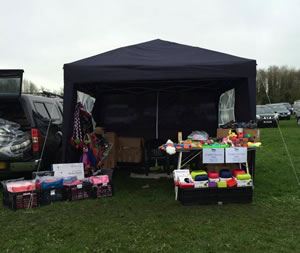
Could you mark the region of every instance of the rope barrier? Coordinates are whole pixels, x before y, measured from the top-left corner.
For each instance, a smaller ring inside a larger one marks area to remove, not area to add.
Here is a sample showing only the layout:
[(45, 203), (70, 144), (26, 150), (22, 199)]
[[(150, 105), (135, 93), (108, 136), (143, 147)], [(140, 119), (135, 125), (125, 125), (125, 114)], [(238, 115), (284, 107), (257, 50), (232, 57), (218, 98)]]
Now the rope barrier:
[[(51, 115), (52, 116), (55, 105), (56, 104), (53, 104), (51, 112), (49, 116), (50, 116), (48, 125), (47, 127), (46, 134), (44, 140), (43, 146), (41, 152), (39, 160), (38, 158), (39, 163), (38, 161), (38, 166), (36, 172), (39, 172), (41, 165), (44, 152), (46, 145), (47, 140), (48, 138), (50, 127), (52, 122), (52, 118)], [(33, 192), (32, 190), (30, 197), (30, 198), (27, 209), (31, 209), (33, 204)]]
[[(279, 131), (282, 141), (284, 145), (285, 150), (287, 154), (289, 162), (296, 179), (298, 186), (300, 186), (300, 180), (295, 166), (294, 162), (292, 158), (286, 142), (284, 136), (282, 132), (282, 130), (279, 124), (279, 122), (277, 122), (277, 127)], [(271, 101), (268, 93), (267, 90), (266, 86), (263, 84), (269, 104), (271, 104)]]

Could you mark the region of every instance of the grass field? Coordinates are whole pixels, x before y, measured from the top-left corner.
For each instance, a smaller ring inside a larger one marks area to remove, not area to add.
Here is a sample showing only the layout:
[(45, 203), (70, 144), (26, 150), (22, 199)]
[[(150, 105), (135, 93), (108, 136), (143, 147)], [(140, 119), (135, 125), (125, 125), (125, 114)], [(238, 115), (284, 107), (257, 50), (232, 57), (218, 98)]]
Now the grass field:
[[(115, 196), (111, 198), (73, 202), (62, 202), (32, 210), (22, 210), (16, 212), (0, 207), (0, 252), (231, 252), (300, 252), (300, 188), (291, 167), (279, 134), (278, 129), (262, 129), (262, 136), (263, 146), (257, 153), (254, 200), (252, 204), (237, 204), (201, 206), (192, 206), (186, 207), (175, 201), (174, 196), (172, 181), (166, 179), (162, 180), (144, 180), (130, 179), (126, 173), (118, 172), (115, 182), (116, 188)], [(282, 130), (300, 177), (300, 128), (296, 125), (295, 120), (281, 122)], [(149, 188), (142, 188), (144, 184), (149, 184)]]

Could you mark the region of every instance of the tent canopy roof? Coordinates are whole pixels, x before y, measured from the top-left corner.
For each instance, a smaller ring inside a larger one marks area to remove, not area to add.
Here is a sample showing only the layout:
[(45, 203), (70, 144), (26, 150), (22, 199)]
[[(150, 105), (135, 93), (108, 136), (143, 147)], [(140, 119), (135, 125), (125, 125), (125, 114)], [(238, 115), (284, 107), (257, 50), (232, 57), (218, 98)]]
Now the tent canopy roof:
[(90, 57), (67, 64), (67, 65), (82, 66), (153, 66), (157, 67), (172, 66), (181, 66), (204, 65), (212, 65), (246, 63), (253, 60), (239, 57), (202, 48), (180, 44), (172, 42), (157, 39), (154, 40), (134, 45), (123, 47)]
[(65, 84), (76, 83), (87, 84), (104, 82), (108, 83), (115, 82), (120, 83), (136, 81), (142, 81), (189, 80), (199, 80), (207, 78), (212, 79), (222, 78), (223, 79), (252, 77), (256, 75), (256, 61), (218, 52), (196, 47), (184, 45), (172, 42), (157, 39), (151, 41), (124, 47), (113, 50), (64, 65)]

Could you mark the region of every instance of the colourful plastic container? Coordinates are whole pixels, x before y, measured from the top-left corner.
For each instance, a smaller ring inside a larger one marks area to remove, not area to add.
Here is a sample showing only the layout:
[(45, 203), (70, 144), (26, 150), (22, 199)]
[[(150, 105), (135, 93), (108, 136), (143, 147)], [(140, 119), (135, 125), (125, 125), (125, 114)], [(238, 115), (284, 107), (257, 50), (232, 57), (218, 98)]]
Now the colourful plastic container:
[(211, 179), (218, 179), (219, 177), (219, 173), (215, 171), (212, 171), (208, 172), (208, 177)]
[(220, 169), (220, 177), (223, 178), (231, 178), (232, 176), (232, 174), (230, 170), (226, 169), (222, 169), (221, 171)]
[(240, 169), (235, 169), (233, 170), (232, 171), (232, 175), (235, 177), (237, 177), (237, 175), (242, 174), (246, 174), (246, 172), (244, 170)]
[(220, 181), (218, 182), (217, 183), (217, 187), (220, 188), (227, 188), (227, 184), (226, 181)]
[(191, 174), (191, 175), (194, 180), (196, 176), (201, 175), (207, 175), (207, 172), (203, 170), (194, 170), (196, 171), (192, 171)]
[(247, 180), (251, 179), (251, 175), (247, 173), (243, 174), (238, 174), (236, 178), (239, 180)]
[(209, 187), (213, 188), (217, 187), (217, 182), (211, 181), (209, 181), (208, 186)]
[(226, 181), (227, 185), (227, 187), (232, 188), (232, 187), (236, 187), (237, 185), (237, 181), (233, 178), (230, 179)]
[(208, 180), (208, 176), (206, 175), (196, 175), (194, 181), (207, 181)]

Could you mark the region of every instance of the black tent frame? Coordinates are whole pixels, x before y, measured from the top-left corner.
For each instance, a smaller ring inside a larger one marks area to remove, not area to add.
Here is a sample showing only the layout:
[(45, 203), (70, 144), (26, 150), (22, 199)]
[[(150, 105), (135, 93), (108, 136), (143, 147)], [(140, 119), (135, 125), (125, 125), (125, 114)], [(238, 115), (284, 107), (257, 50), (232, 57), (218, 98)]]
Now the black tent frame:
[[(242, 121), (254, 120), (256, 115), (256, 61), (199, 48), (187, 46), (160, 40), (156, 40), (122, 48), (64, 65), (64, 113), (63, 136), (63, 156), (65, 161), (72, 161), (68, 143), (72, 133), (72, 120), (74, 108), (77, 100), (77, 90), (96, 97), (100, 94), (104, 96), (113, 96), (119, 94), (124, 94), (142, 96), (153, 93), (162, 95), (175, 94), (179, 92), (186, 94), (197, 93), (204, 97), (209, 93), (214, 93), (210, 101), (215, 104), (215, 113), (218, 113), (219, 98), (222, 93), (233, 88), (235, 89), (235, 115), (237, 120)], [(214, 126), (214, 132), (218, 126), (215, 117), (212, 121), (207, 123), (210, 129)], [(158, 101), (156, 97), (157, 111), (158, 109)]]

